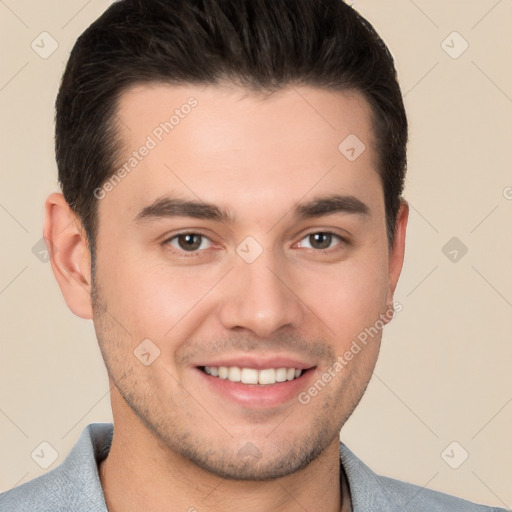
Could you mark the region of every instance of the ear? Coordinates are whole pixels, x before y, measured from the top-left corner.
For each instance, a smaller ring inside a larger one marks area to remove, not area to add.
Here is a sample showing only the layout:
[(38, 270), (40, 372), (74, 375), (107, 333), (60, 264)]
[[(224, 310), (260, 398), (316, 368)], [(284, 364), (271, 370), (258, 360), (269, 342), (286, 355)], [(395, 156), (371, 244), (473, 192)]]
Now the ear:
[(87, 319), (92, 319), (91, 292), (91, 257), (85, 232), (78, 218), (69, 206), (61, 193), (53, 193), (47, 199), (45, 205), (45, 218), (43, 234), (49, 253), (53, 272), (66, 302), (71, 311), (78, 316)]
[(388, 273), (388, 293), (386, 301), (388, 308), (392, 308), (394, 294), (402, 268), (404, 259), (406, 231), (409, 213), (409, 206), (406, 200), (402, 200), (401, 205), (397, 214), (395, 225), (394, 241), (389, 254)]

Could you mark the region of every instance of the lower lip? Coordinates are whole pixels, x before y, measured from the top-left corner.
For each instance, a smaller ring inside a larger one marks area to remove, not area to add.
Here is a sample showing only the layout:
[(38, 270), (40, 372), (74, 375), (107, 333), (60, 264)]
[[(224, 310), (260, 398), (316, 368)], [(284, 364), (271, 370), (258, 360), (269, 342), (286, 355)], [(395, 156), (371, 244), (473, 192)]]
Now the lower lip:
[(242, 406), (253, 408), (270, 408), (280, 406), (293, 399), (297, 400), (299, 393), (307, 388), (314, 374), (314, 368), (304, 371), (300, 377), (293, 380), (269, 385), (244, 384), (239, 382), (233, 382), (227, 379), (221, 379), (217, 377), (213, 377), (196, 368), (197, 372), (202, 376), (207, 384), (218, 394), (224, 398), (228, 398)]

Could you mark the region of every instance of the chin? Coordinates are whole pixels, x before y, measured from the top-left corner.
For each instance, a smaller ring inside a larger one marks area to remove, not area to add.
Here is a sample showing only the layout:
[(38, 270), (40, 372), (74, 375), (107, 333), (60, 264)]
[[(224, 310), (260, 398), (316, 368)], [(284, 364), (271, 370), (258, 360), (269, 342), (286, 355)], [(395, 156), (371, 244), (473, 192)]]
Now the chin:
[[(233, 451), (233, 446), (237, 444), (234, 440), (224, 450), (202, 450), (196, 446), (180, 444), (180, 454), (201, 469), (209, 473), (225, 479), (237, 481), (264, 481), (278, 479), (300, 471), (304, 469), (322, 454), (333, 440), (326, 431), (317, 433), (314, 438), (293, 442), (268, 443), (260, 450), (255, 443), (247, 442), (237, 451)], [(334, 439), (338, 439), (337, 433)], [(265, 443), (257, 443), (261, 446)], [(176, 449), (175, 445), (172, 449)]]

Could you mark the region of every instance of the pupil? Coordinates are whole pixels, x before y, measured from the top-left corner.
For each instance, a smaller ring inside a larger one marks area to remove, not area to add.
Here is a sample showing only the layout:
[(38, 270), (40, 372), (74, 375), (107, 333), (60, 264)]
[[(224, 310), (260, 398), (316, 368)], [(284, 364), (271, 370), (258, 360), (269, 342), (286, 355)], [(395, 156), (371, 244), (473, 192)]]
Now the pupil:
[(179, 236), (178, 241), (181, 248), (188, 251), (194, 250), (199, 248), (201, 244), (201, 235), (193, 234), (187, 234)]
[(321, 249), (325, 249), (329, 247), (331, 243), (332, 239), (332, 235), (328, 233), (316, 233), (312, 235), (310, 235), (310, 242), (313, 247)]

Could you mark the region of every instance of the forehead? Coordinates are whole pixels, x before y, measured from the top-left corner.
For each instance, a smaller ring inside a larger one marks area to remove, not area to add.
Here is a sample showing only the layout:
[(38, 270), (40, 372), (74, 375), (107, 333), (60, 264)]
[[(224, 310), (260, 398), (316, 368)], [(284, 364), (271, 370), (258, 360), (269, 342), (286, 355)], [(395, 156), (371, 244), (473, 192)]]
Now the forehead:
[(270, 207), (277, 213), (276, 203), (288, 207), (309, 194), (313, 196), (323, 192), (359, 194), (367, 197), (365, 202), (382, 203), (382, 190), (378, 173), (369, 105), (362, 95), (352, 91), (340, 92), (308, 87), (289, 87), (270, 95), (259, 94), (228, 84), (207, 86), (155, 84), (143, 84), (131, 88), (121, 96), (118, 104), (119, 138), (123, 150), (116, 169), (126, 169), (100, 208), (104, 208), (109, 203), (132, 213), (138, 208), (169, 192), (186, 197), (204, 200), (231, 209), (242, 209), (249, 206)]

